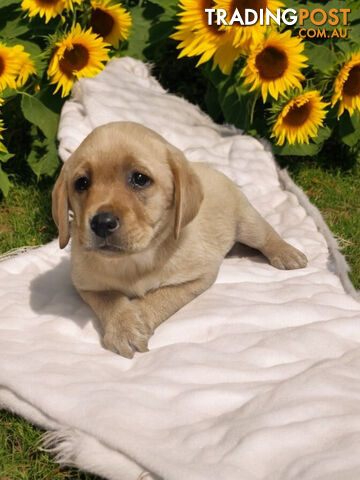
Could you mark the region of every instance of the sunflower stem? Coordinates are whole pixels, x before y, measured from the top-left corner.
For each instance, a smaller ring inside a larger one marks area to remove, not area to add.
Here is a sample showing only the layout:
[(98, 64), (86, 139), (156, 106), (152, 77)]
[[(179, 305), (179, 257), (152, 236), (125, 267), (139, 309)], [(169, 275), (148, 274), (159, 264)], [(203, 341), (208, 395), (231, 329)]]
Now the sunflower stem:
[(250, 117), (250, 126), (252, 126), (254, 117), (255, 109), (256, 104), (259, 97), (260, 92), (261, 91), (257, 90), (254, 96), (254, 98), (251, 106)]
[(77, 15), (76, 9), (74, 9), (73, 14), (72, 29), (72, 30), (74, 29), (76, 25)]

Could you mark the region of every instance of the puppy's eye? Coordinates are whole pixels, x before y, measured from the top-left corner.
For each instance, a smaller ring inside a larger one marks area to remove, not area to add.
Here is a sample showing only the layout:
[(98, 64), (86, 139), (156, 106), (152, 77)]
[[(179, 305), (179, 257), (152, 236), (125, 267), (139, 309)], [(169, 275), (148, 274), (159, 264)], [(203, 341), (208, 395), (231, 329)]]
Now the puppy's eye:
[(75, 182), (74, 187), (75, 185), (75, 190), (79, 192), (82, 191), (87, 190), (90, 186), (90, 181), (87, 177), (83, 176), (81, 177), (79, 177)]
[(147, 175), (143, 174), (140, 172), (134, 172), (131, 177), (131, 183), (133, 187), (142, 188), (146, 187), (152, 183), (152, 181)]

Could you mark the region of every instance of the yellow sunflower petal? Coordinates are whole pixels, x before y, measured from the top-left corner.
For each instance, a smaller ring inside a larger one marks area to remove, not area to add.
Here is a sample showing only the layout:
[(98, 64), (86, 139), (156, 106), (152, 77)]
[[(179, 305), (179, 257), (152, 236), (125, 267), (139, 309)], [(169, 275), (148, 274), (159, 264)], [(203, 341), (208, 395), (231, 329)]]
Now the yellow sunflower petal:
[(253, 85), (253, 88), (261, 87), (261, 91), (264, 103), (269, 93), (273, 98), (278, 99), (279, 95), (283, 95), (287, 90), (296, 87), (301, 89), (300, 81), (304, 78), (300, 71), (307, 66), (304, 62), (305, 56), (300, 54), (304, 50), (304, 46), (300, 39), (290, 38), (288, 32), (282, 33), (272, 31), (265, 40), (254, 47), (248, 57), (244, 68), (241, 75), (245, 77), (245, 83)]
[(21, 58), (18, 58), (13, 49), (13, 48), (0, 43), (0, 92), (7, 87), (16, 89), (16, 82), (17, 76), (21, 68), (22, 62)]
[(24, 47), (21, 45), (15, 45), (17, 46), (11, 47), (13, 52), (19, 63), (19, 69), (16, 82), (16, 86), (19, 87), (23, 86), (27, 81), (30, 75), (37, 73), (35, 69), (34, 63), (31, 59), (29, 54), (24, 51)]
[(180, 19), (180, 23), (176, 28), (176, 32), (170, 37), (180, 42), (177, 48), (182, 50), (178, 57), (189, 56), (201, 56), (198, 65), (214, 58), (214, 66), (218, 65), (221, 70), (225, 73), (230, 73), (233, 64), (240, 55), (241, 51), (233, 46), (233, 33), (231, 29), (225, 31), (216, 25), (208, 25), (208, 16), (204, 9), (212, 8), (213, 0), (181, 0), (179, 5), (182, 10), (179, 14)]
[(329, 104), (322, 102), (322, 97), (318, 91), (312, 90), (298, 95), (292, 99), (284, 106), (277, 119), (272, 129), (272, 136), (277, 139), (277, 145), (283, 145), (287, 139), (290, 145), (297, 143), (309, 143), (309, 140), (317, 135), (319, 127), (323, 125), (323, 120), (326, 115), (325, 107)]
[[(278, 9), (285, 5), (281, 1), (275, 0), (254, 0), (250, 1), (238, 0), (214, 0), (214, 2), (209, 2), (213, 4), (213, 6), (208, 8), (221, 8), (226, 10), (228, 14), (227, 22), (229, 23), (236, 9), (237, 9), (244, 20), (245, 9), (250, 8), (260, 13), (260, 9), (268, 9), (274, 14)], [(260, 25), (260, 21), (252, 25), (242, 26), (237, 21), (230, 27), (222, 27), (225, 29), (229, 29), (233, 31), (234, 36), (233, 38), (234, 46), (240, 49), (244, 53), (250, 50), (254, 44), (261, 42), (265, 34), (267, 27), (266, 25)]]
[(65, 8), (69, 8), (73, 5), (71, 0), (23, 0), (21, 4), (22, 9), (28, 11), (28, 15), (31, 17), (38, 15), (42, 18), (45, 17), (45, 23), (47, 23), (53, 18), (59, 15), (63, 12)]
[(352, 54), (342, 67), (335, 80), (334, 85), (334, 94), (332, 98), (332, 107), (339, 101), (338, 117), (340, 117), (344, 112), (346, 108), (351, 116), (357, 108), (360, 112), (360, 51)]
[(92, 12), (90, 22), (93, 32), (101, 36), (107, 42), (111, 44), (117, 49), (119, 45), (119, 42), (127, 39), (129, 35), (130, 29), (132, 23), (131, 16), (120, 4), (112, 4), (110, 0), (91, 0)]
[(108, 52), (108, 48), (109, 44), (105, 43), (102, 38), (93, 33), (91, 29), (84, 31), (78, 23), (70, 33), (66, 35), (63, 39), (56, 43), (54, 51), (48, 69), (48, 75), (51, 79), (51, 84), (57, 84), (55, 93), (61, 88), (63, 97), (68, 95), (76, 79), (96, 76), (104, 67), (104, 63), (109, 59)]

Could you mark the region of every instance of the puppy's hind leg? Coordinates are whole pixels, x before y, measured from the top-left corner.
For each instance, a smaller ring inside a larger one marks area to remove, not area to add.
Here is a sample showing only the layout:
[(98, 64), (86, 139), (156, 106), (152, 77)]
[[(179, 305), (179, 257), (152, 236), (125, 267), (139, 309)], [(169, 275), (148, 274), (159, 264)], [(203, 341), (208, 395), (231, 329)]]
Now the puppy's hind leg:
[(307, 259), (304, 254), (283, 240), (269, 224), (250, 204), (243, 193), (239, 189), (238, 213), (237, 236), (236, 241), (257, 249), (265, 255), (273, 266), (279, 269), (293, 269), (304, 268), (307, 264)]

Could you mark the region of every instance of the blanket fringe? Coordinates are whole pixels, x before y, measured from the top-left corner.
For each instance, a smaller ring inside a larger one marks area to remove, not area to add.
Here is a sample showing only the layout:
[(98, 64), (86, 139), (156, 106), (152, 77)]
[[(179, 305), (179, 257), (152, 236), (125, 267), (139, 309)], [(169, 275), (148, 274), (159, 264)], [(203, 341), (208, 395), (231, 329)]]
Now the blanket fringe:
[(17, 248), (14, 248), (8, 251), (1, 255), (0, 256), (0, 262), (7, 260), (20, 254), (26, 253), (29, 251), (40, 248), (41, 246), (42, 245), (37, 245), (35, 246), (25, 246)]
[(76, 465), (74, 449), (74, 432), (71, 430), (64, 430), (60, 431), (49, 431), (44, 434), (43, 435), (40, 449), (54, 456), (54, 460), (58, 463), (63, 466), (75, 467)]
[(95, 438), (84, 433), (73, 429), (63, 429), (61, 430), (49, 431), (43, 434), (40, 449), (52, 455), (57, 463), (65, 467), (75, 467), (103, 477), (112, 480), (161, 480), (158, 476), (150, 473), (125, 455), (118, 451), (113, 451), (101, 443)]

